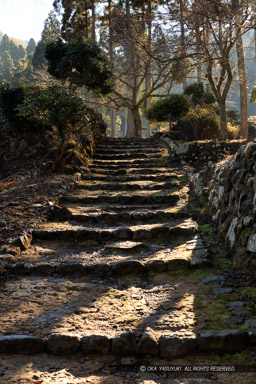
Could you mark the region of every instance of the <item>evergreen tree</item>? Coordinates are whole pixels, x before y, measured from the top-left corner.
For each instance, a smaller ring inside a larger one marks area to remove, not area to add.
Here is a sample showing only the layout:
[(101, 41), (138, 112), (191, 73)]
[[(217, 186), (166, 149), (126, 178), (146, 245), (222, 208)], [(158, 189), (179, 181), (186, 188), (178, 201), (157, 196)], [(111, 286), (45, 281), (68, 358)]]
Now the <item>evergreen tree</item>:
[(3, 52), (8, 51), (9, 47), (9, 38), (6, 33), (5, 35), (3, 35), (0, 46), (0, 54), (5, 53)]
[(61, 34), (60, 28), (60, 24), (57, 18), (55, 12), (51, 11), (48, 16), (44, 23), (44, 28), (41, 35), (41, 39), (38, 43), (36, 47), (34, 55), (32, 60), (32, 64), (35, 69), (39, 69), (44, 67), (47, 66), (47, 61), (45, 57), (45, 53), (46, 45), (49, 43), (56, 41), (60, 38)]
[(13, 61), (9, 52), (7, 50), (3, 52), (0, 57), (1, 61), (0, 62), (0, 76), (2, 80), (10, 80), (12, 76), (14, 69), (15, 69)]
[(28, 56), (34, 53), (36, 48), (36, 44), (34, 39), (32, 37), (29, 41), (26, 49), (27, 55)]

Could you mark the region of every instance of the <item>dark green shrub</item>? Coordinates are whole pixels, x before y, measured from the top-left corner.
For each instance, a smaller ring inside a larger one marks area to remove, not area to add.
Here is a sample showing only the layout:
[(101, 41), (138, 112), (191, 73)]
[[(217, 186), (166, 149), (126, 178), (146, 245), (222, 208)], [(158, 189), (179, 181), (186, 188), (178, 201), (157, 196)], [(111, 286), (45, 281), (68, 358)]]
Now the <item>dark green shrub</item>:
[(178, 119), (182, 115), (186, 114), (189, 109), (189, 105), (187, 97), (181, 94), (171, 94), (169, 97), (161, 99), (157, 101), (147, 110), (146, 117), (150, 120), (161, 122), (164, 121), (172, 121)]
[(77, 41), (75, 42), (66, 43), (59, 39), (57, 42), (52, 42), (47, 45), (46, 48), (45, 56), (48, 61), (48, 70), (51, 75), (60, 80), (67, 80), (72, 84), (79, 86), (85, 86), (90, 90), (100, 96), (104, 96), (112, 92), (113, 84), (112, 74), (109, 68), (108, 62), (102, 50), (96, 45), (90, 42)]
[(80, 127), (87, 126), (86, 115), (87, 108), (83, 101), (72, 88), (67, 88), (60, 85), (55, 85), (48, 88), (40, 90), (40, 91), (37, 95), (33, 94), (27, 94), (22, 104), (21, 104), (16, 108), (19, 112), (19, 116), (31, 121), (41, 122), (45, 126), (55, 127), (59, 136), (64, 139), (69, 130)]
[(202, 82), (195, 82), (190, 84), (185, 88), (184, 93), (185, 95), (189, 96), (193, 106), (202, 106), (214, 104), (216, 100), (214, 96), (211, 92), (205, 90), (204, 85)]
[(220, 124), (219, 120), (214, 112), (214, 110), (210, 108), (204, 108), (198, 107), (193, 109), (190, 109), (188, 113), (179, 120), (175, 130), (183, 133), (185, 137), (186, 137), (190, 140), (198, 140), (213, 139), (217, 139), (219, 134)]
[(2, 126), (8, 134), (10, 130), (9, 134), (18, 137), (26, 137), (40, 134), (50, 127), (44, 124), (43, 124), (34, 117), (28, 120), (27, 117), (20, 115), (19, 111), (19, 107), (24, 103), (26, 98), (29, 94), (33, 98), (40, 91), (37, 87), (21, 85), (16, 85), (6, 82), (2, 82), (0, 86), (0, 109), (2, 120), (4, 120), (6, 125)]

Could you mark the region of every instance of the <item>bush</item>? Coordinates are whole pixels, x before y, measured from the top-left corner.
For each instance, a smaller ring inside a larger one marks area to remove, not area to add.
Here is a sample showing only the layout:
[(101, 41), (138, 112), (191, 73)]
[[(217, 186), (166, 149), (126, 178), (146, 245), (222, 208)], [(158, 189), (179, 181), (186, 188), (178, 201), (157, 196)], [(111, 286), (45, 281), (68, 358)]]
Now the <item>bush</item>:
[(76, 93), (73, 88), (69, 88), (59, 85), (54, 85), (46, 89), (42, 89), (37, 95), (33, 94), (27, 94), (24, 99), (23, 103), (17, 107), (20, 116), (32, 122), (40, 122), (45, 126), (55, 127), (60, 138), (64, 140), (69, 130), (79, 126), (81, 127), (88, 126), (86, 116), (87, 108), (83, 101)]
[[(94, 139), (99, 140), (106, 132), (106, 125), (100, 116), (91, 109), (86, 107), (85, 103), (77, 94), (74, 89), (59, 85), (54, 85), (48, 88), (40, 89), (39, 87), (13, 86), (4, 83), (0, 89), (0, 122), (1, 126), (0, 135), (1, 140), (0, 145), (7, 153), (9, 148), (12, 153), (16, 147), (16, 153), (21, 152), (24, 147), (28, 148), (37, 144), (43, 144), (39, 147), (44, 148), (44, 153), (48, 152), (49, 164), (52, 169), (69, 168), (71, 171), (82, 166), (87, 166), (93, 153)], [(23, 141), (23, 147), (20, 147), (20, 141)]]
[(0, 106), (1, 120), (6, 122), (2, 127), (3, 132), (8, 135), (8, 134), (14, 137), (19, 137), (32, 136), (33, 133), (36, 137), (41, 130), (45, 130), (45, 127), (41, 125), (41, 123), (35, 120), (28, 120), (27, 118), (20, 115), (18, 110), (19, 106), (23, 104), (27, 94), (34, 94), (39, 90), (33, 86), (27, 87), (23, 85), (14, 85), (7, 82), (2, 82), (0, 86)]
[(202, 106), (214, 104), (216, 100), (214, 96), (211, 92), (205, 91), (204, 84), (201, 82), (195, 82), (190, 84), (185, 88), (184, 93), (185, 95), (190, 96), (191, 101), (194, 106)]
[(216, 139), (218, 138), (220, 126), (220, 122), (212, 108), (206, 108), (199, 107), (192, 109), (190, 109), (188, 113), (179, 120), (177, 126), (176, 124), (175, 130), (183, 133), (185, 137), (186, 137), (190, 140), (195, 140)]
[(233, 124), (229, 122), (228, 121), (227, 126), (228, 139), (231, 140), (239, 139), (240, 135), (240, 125)]
[(147, 110), (146, 117), (150, 120), (159, 122), (176, 120), (181, 116), (185, 114), (189, 109), (189, 105), (187, 97), (181, 94), (171, 94), (169, 97), (161, 99), (157, 101)]

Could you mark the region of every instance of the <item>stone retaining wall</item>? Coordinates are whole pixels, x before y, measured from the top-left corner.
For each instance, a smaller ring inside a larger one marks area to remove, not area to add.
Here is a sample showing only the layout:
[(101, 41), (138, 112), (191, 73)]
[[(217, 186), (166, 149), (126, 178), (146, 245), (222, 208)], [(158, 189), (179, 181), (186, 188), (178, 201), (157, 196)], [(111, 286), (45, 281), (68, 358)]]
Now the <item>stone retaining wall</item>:
[(225, 156), (235, 154), (242, 145), (246, 144), (246, 140), (222, 141), (193, 141), (189, 142), (179, 141), (173, 141), (169, 133), (165, 132), (160, 137), (161, 142), (168, 148), (171, 158), (176, 161), (181, 161), (192, 164), (197, 163), (202, 166), (210, 166), (214, 163), (224, 158)]
[(200, 198), (204, 205), (206, 212), (214, 220), (218, 220), (219, 234), (224, 236), (227, 244), (234, 256), (234, 262), (239, 266), (245, 266), (254, 276), (256, 264), (256, 143), (248, 143), (247, 145), (243, 145), (234, 156), (230, 156), (224, 160), (192, 177), (191, 183), (194, 193)]

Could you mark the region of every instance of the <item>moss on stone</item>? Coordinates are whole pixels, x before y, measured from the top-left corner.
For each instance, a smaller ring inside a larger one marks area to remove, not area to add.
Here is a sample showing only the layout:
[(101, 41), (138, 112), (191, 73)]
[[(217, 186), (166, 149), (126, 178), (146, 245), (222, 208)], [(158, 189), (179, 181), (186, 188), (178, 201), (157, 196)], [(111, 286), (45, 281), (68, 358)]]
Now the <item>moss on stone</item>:
[(214, 232), (215, 228), (214, 228), (209, 224), (204, 224), (203, 226), (202, 224), (199, 228), (201, 231), (207, 233), (212, 234)]

